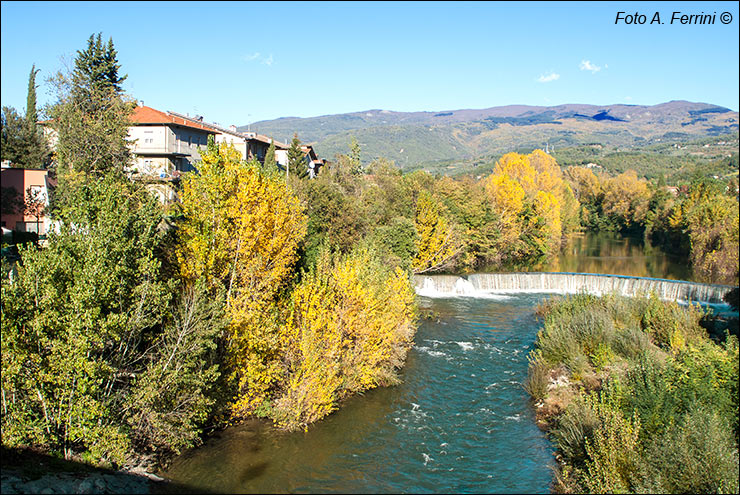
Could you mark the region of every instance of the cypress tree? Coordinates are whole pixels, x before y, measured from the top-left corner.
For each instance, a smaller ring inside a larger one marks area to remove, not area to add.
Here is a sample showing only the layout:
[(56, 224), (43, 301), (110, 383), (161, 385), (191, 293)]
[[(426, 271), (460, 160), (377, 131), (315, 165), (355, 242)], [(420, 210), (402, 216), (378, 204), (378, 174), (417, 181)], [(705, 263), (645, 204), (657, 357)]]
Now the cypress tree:
[(36, 75), (40, 70), (35, 68), (35, 63), (32, 67), (29, 77), (27, 98), (26, 113), (25, 117), (28, 125), (35, 129), (38, 118), (36, 107), (36, 88), (35, 79)]
[(8, 160), (16, 166), (27, 168), (42, 168), (48, 164), (51, 154), (47, 143), (37, 126), (38, 117), (36, 107), (36, 90), (35, 77), (38, 71), (33, 64), (29, 77), (26, 112), (25, 117), (21, 117), (13, 107), (2, 107), (2, 150), (0, 154), (3, 160)]
[(275, 147), (274, 140), (272, 137), (271, 140), (270, 145), (266, 153), (263, 166), (264, 169), (269, 171), (273, 170), (276, 166), (275, 151)]
[(296, 133), (294, 135), (290, 147), (287, 154), (288, 162), (288, 170), (293, 172), (291, 173), (300, 178), (306, 177), (308, 175), (307, 166), (305, 160), (305, 155), (301, 147), (301, 143)]
[(361, 161), (361, 152), (359, 144), (354, 136), (351, 136), (350, 149), (350, 155), (351, 173), (354, 175), (361, 175), (363, 172)]

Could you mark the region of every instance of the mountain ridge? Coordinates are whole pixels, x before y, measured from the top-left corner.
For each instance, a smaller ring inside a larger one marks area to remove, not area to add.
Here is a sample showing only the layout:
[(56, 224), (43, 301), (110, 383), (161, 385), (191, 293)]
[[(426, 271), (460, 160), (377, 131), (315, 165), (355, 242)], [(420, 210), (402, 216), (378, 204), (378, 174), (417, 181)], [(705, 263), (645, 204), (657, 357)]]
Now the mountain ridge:
[(337, 153), (347, 153), (351, 136), (356, 137), (363, 151), (363, 163), (381, 156), (393, 160), (402, 168), (413, 168), (425, 163), (449, 160), (466, 160), (493, 154), (549, 145), (570, 146), (592, 143), (628, 147), (672, 140), (678, 141), (738, 132), (738, 113), (728, 108), (708, 103), (673, 100), (655, 105), (620, 104), (602, 105), (574, 103), (551, 106), (541, 106), (516, 104), (478, 109), (405, 112), (377, 109), (312, 117), (286, 117), (249, 124), (250, 129), (282, 141), (289, 141), (295, 131), (303, 142), (312, 144), (320, 155), (330, 159)]

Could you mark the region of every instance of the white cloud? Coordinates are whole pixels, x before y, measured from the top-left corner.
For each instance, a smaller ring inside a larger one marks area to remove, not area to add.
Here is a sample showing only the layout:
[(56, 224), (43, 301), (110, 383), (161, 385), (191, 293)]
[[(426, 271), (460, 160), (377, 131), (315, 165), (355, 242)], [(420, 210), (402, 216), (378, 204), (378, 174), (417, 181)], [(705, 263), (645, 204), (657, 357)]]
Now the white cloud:
[(274, 62), (273, 53), (266, 57), (259, 52), (255, 52), (253, 53), (242, 56), (242, 61), (249, 63), (253, 62), (257, 62), (264, 65), (271, 66), (276, 62)]
[(632, 97), (630, 96), (625, 96), (624, 99), (628, 101), (631, 101), (632, 99)]
[(582, 60), (579, 66), (580, 70), (587, 70), (592, 72), (593, 73), (597, 72), (601, 70), (601, 67), (591, 63), (589, 60)]
[(536, 80), (541, 83), (545, 83), (553, 81), (559, 79), (560, 75), (556, 73), (552, 72), (550, 74), (546, 75), (542, 75)]

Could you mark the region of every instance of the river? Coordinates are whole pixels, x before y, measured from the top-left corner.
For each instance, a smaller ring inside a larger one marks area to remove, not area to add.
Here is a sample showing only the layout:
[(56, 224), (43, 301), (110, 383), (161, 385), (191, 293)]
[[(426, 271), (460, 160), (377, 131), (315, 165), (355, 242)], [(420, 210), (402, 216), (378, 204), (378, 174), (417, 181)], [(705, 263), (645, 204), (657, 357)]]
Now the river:
[[(523, 293), (475, 298), (418, 298), (422, 312), (434, 312), (435, 318), (422, 320), (398, 386), (373, 390), (344, 402), (340, 410), (302, 432), (288, 433), (274, 430), (268, 422), (256, 420), (225, 430), (208, 439), (203, 445), (176, 458), (164, 476), (197, 492), (243, 493), (308, 492), (354, 493), (421, 492), (454, 493), (548, 493), (552, 479), (553, 446), (535, 425), (533, 409), (522, 386), (527, 372), (527, 358), (541, 325), (534, 316), (534, 306), (551, 295)], [(657, 251), (647, 252), (639, 242), (601, 235), (581, 237), (555, 262), (561, 271), (606, 273), (667, 278), (690, 279), (685, 263), (669, 259)]]

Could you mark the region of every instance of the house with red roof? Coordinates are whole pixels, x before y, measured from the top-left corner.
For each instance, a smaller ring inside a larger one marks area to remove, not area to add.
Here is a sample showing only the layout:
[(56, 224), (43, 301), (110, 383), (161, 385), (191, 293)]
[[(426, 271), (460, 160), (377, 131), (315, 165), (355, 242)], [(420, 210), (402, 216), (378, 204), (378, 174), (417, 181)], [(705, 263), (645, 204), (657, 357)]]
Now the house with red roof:
[(129, 127), (128, 139), (132, 144), (133, 162), (130, 168), (132, 178), (146, 182), (164, 204), (175, 200), (175, 189), (171, 183), (179, 178), (180, 173), (194, 170), (196, 162), (200, 159), (200, 149), (207, 145), (208, 137), (217, 134), (213, 129), (196, 121), (171, 112), (164, 112), (141, 104), (134, 109), (131, 118), (135, 125)]

